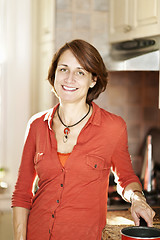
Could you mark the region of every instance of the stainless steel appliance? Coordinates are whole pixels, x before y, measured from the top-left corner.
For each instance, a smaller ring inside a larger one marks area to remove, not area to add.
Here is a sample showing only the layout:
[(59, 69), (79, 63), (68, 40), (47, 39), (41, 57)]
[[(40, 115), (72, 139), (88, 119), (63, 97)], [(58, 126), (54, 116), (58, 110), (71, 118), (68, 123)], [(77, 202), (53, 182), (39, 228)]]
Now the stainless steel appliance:
[(116, 43), (110, 45), (110, 55), (105, 58), (105, 62), (107, 67), (109, 71), (117, 71), (134, 70), (139, 71), (137, 70), (155, 71), (159, 71), (160, 67), (160, 37), (159, 35), (157, 36), (149, 37), (147, 38), (135, 39), (128, 41)]

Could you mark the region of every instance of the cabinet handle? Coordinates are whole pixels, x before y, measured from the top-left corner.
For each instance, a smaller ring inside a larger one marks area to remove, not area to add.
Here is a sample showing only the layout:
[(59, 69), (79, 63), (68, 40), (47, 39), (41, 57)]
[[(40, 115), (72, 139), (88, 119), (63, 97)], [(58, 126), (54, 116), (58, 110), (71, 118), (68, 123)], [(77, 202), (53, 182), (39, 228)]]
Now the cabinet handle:
[(124, 28), (124, 32), (126, 33), (131, 31), (132, 30), (132, 26), (128, 25), (125, 25)]

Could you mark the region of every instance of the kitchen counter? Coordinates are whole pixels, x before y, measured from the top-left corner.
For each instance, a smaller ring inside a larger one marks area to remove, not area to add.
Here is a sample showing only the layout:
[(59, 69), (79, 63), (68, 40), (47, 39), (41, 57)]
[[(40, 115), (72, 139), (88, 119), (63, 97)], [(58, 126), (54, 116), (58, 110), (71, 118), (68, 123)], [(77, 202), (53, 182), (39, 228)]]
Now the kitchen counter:
[[(123, 228), (131, 226), (134, 226), (134, 221), (133, 223), (132, 217), (129, 210), (123, 210), (117, 211), (111, 210), (113, 211), (108, 211), (107, 216), (107, 222), (106, 226), (103, 231), (103, 240), (120, 240), (121, 238), (120, 230)], [(156, 218), (154, 221), (154, 227), (160, 228), (160, 222), (156, 221)]]

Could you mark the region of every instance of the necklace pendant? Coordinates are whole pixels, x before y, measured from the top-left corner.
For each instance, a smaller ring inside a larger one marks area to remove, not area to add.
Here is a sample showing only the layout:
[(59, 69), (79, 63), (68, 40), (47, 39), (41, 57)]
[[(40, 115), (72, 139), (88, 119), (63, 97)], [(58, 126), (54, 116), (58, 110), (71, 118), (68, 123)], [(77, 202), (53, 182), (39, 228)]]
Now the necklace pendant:
[(64, 135), (63, 140), (63, 141), (65, 144), (68, 140), (68, 135)]
[(68, 140), (68, 135), (70, 132), (70, 130), (67, 126), (64, 130), (64, 134), (63, 141), (65, 144)]
[(67, 126), (64, 130), (64, 134), (67, 135), (70, 133), (70, 130)]

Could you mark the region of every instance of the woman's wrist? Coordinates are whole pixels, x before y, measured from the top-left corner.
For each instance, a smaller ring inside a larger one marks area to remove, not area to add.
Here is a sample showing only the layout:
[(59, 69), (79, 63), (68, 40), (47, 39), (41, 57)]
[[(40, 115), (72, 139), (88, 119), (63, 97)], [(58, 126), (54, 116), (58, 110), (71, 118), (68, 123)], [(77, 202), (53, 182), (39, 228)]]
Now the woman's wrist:
[(130, 198), (130, 202), (132, 205), (133, 199), (138, 199), (140, 197), (144, 199), (146, 202), (145, 196), (143, 192), (143, 191), (138, 190), (134, 190), (131, 194)]

